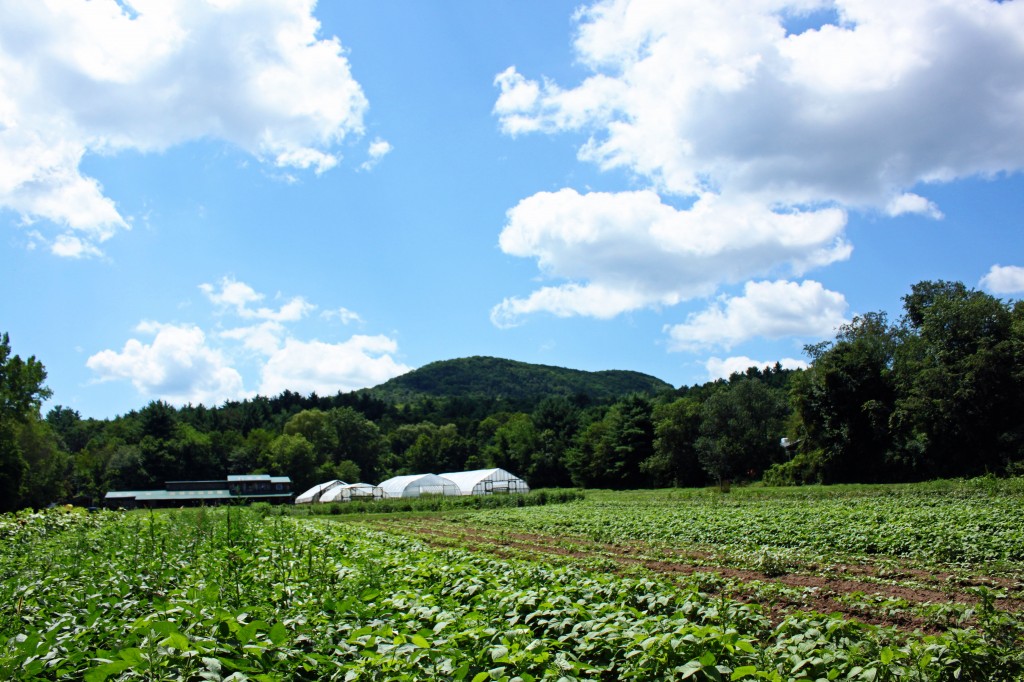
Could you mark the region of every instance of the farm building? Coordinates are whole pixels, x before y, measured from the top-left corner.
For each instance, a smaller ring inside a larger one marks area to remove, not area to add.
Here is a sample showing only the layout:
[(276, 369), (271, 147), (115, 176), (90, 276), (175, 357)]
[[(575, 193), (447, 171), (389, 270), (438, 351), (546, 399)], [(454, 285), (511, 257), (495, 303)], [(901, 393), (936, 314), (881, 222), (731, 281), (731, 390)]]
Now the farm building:
[(438, 495), (457, 496), (461, 494), (458, 486), (448, 479), (432, 474), (396, 476), (379, 484), (385, 498), (415, 498), (424, 495)]
[(116, 508), (200, 506), (261, 501), (272, 503), (284, 503), (292, 498), (290, 477), (276, 477), (264, 474), (230, 475), (226, 479), (189, 481), (168, 481), (162, 490), (110, 491), (106, 493), (104, 502), (107, 507)]
[(453, 482), (459, 487), (461, 495), (485, 495), (497, 493), (528, 493), (530, 489), (524, 480), (501, 468), (487, 469), (440, 474), (441, 476)]
[(369, 500), (380, 499), (384, 496), (384, 492), (380, 487), (365, 483), (356, 483), (336, 486), (327, 491), (321, 496), (319, 501), (323, 503), (332, 502), (348, 502), (354, 500)]
[(295, 504), (309, 504), (321, 501), (322, 496), (331, 490), (338, 487), (348, 485), (344, 482), (336, 479), (316, 485), (295, 498)]

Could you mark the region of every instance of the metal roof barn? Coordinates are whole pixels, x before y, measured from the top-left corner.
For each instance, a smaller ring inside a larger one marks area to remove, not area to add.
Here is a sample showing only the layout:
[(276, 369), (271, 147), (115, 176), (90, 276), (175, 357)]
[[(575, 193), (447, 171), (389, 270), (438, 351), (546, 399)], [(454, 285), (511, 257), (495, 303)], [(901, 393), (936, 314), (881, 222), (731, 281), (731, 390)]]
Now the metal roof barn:
[(226, 479), (206, 480), (166, 481), (163, 489), (127, 491), (108, 491), (105, 497), (105, 506), (126, 508), (147, 507), (196, 506), (240, 501), (245, 502), (263, 501), (274, 503), (283, 503), (291, 500), (291, 479), (286, 476), (271, 476), (267, 474), (249, 474), (245, 475), (229, 475)]
[(380, 483), (379, 486), (383, 491), (385, 498), (415, 498), (424, 495), (436, 495), (459, 496), (461, 493), (457, 485), (448, 479), (432, 474), (397, 476)]
[(322, 494), (319, 501), (323, 503), (332, 502), (348, 502), (354, 500), (370, 500), (379, 499), (384, 496), (384, 492), (380, 487), (365, 483), (353, 483), (334, 487)]
[(453, 482), (459, 487), (461, 495), (485, 495), (497, 493), (527, 493), (531, 490), (524, 480), (501, 468), (494, 468), (471, 471), (446, 473), (440, 475)]
[(348, 485), (343, 481), (335, 479), (327, 482), (316, 485), (311, 488), (300, 495), (295, 500), (295, 504), (308, 504), (315, 503), (322, 500), (322, 496), (329, 491), (339, 486)]

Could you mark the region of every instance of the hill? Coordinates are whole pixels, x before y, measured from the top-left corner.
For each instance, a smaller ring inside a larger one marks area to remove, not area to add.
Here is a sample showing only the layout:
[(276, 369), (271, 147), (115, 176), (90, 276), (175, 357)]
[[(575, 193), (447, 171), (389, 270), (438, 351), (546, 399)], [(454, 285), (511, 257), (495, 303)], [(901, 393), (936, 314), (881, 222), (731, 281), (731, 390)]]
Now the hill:
[(650, 394), (673, 389), (671, 385), (655, 377), (634, 371), (612, 370), (594, 372), (534, 364), (498, 358), (477, 356), (473, 357), (433, 362), (368, 390), (373, 397), (395, 403), (408, 402), (420, 397), (454, 397), (485, 398), (514, 401), (536, 401), (548, 396), (571, 396), (585, 395), (594, 400), (614, 399), (633, 392)]

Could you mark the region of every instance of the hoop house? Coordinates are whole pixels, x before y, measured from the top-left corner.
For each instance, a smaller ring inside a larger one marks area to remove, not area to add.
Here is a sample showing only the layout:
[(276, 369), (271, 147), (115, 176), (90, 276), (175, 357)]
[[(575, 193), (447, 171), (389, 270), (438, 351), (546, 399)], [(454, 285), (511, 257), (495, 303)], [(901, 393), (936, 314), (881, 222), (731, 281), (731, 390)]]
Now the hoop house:
[(457, 485), (448, 479), (432, 474), (397, 476), (382, 482), (379, 486), (383, 491), (385, 498), (415, 498), (424, 495), (436, 495), (457, 496), (461, 494)]
[(295, 500), (295, 504), (308, 504), (315, 503), (322, 500), (323, 495), (328, 492), (337, 487), (346, 485), (344, 481), (335, 480), (330, 481), (314, 486), (300, 495)]
[(324, 503), (333, 502), (348, 502), (354, 500), (368, 500), (379, 499), (384, 496), (384, 492), (380, 487), (371, 485), (366, 483), (356, 483), (351, 484), (336, 486), (320, 497), (320, 502)]
[(441, 474), (443, 477), (453, 482), (459, 487), (461, 495), (485, 495), (497, 493), (528, 493), (530, 489), (524, 480), (501, 468), (488, 469)]

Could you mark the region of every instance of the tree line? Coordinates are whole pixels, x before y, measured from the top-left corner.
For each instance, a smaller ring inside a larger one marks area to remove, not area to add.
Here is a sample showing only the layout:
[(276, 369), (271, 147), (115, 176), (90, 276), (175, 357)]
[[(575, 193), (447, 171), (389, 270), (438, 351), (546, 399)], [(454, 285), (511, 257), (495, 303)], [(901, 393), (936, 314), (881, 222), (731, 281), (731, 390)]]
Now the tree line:
[(501, 467), (524, 477), (532, 487), (632, 488), (709, 485), (762, 480), (768, 484), (905, 481), (944, 477), (1024, 473), (1024, 304), (1004, 301), (956, 282), (918, 282), (903, 299), (903, 316), (892, 324), (882, 312), (861, 315), (839, 329), (834, 339), (807, 347), (809, 369), (756, 368), (701, 385), (599, 400), (584, 394), (512, 401), (476, 396), (428, 397), (397, 404), (360, 392), (305, 396), (287, 391), (275, 397), (177, 408), (159, 400), (112, 420), (87, 419), (60, 405), (41, 415), (40, 406), (49, 396), (42, 363), (12, 354), (8, 335), (0, 337), (0, 502), (7, 509), (61, 502), (96, 505), (108, 490), (159, 487), (167, 480), (216, 479), (231, 473), (268, 473), (291, 476), (297, 491), (328, 479), (377, 482), (392, 475)]

